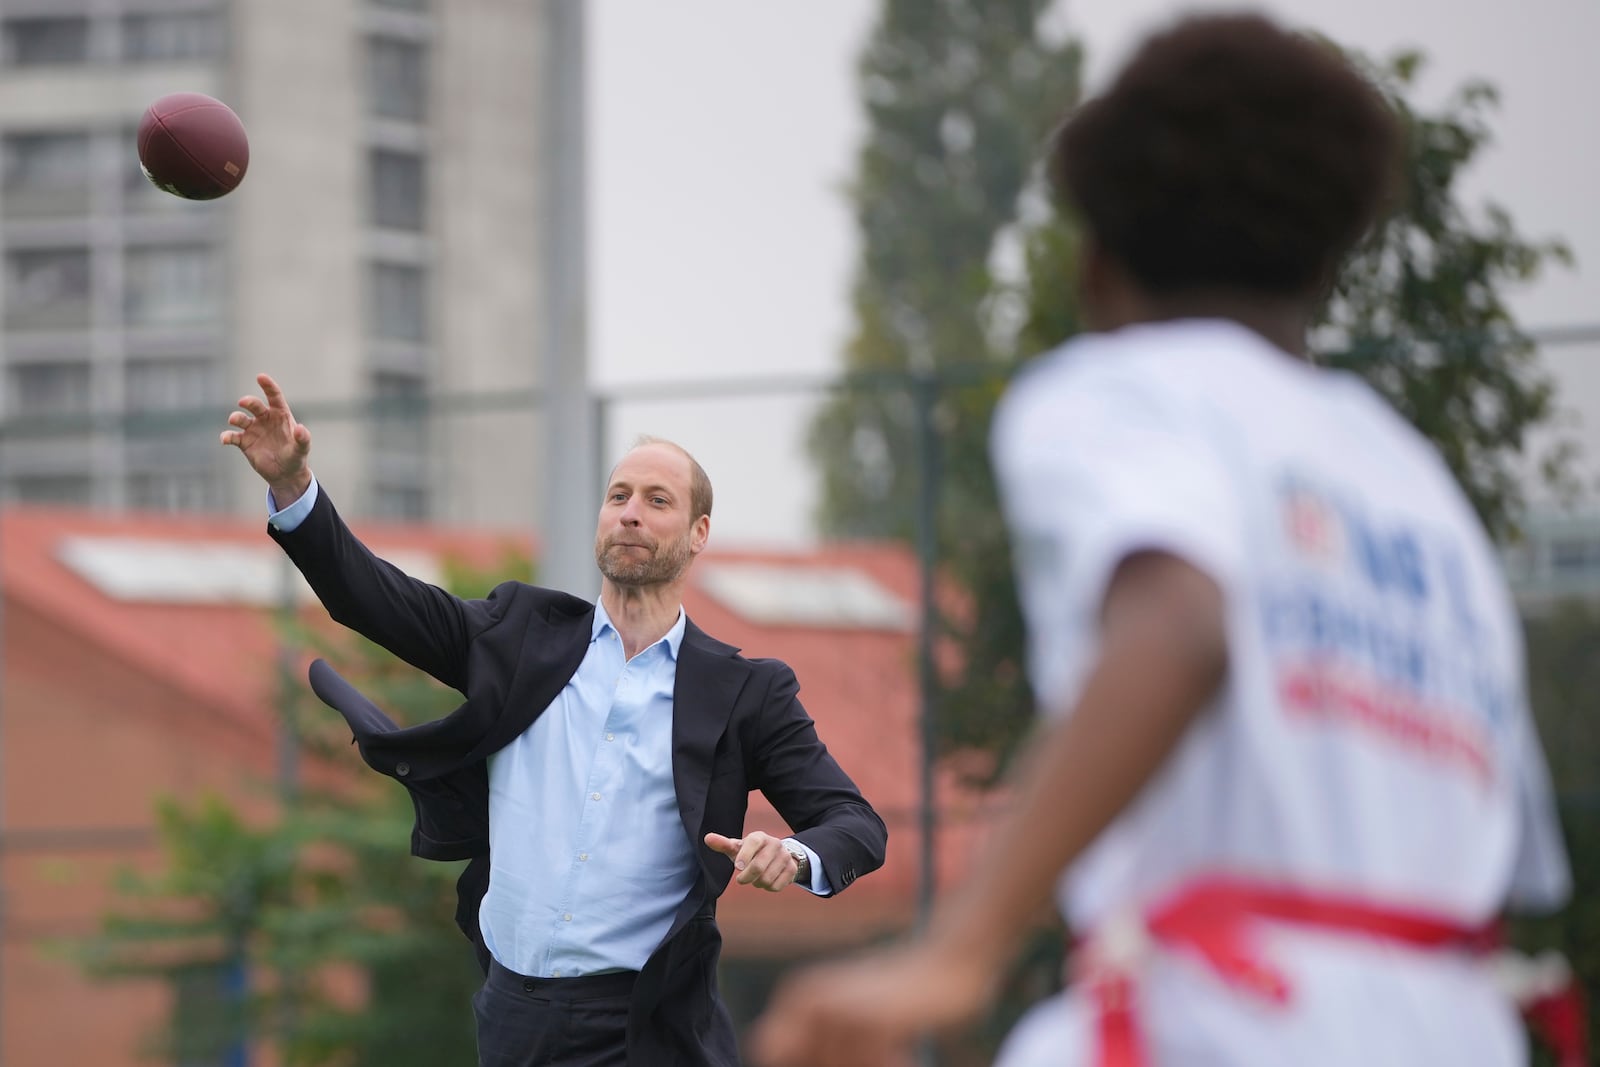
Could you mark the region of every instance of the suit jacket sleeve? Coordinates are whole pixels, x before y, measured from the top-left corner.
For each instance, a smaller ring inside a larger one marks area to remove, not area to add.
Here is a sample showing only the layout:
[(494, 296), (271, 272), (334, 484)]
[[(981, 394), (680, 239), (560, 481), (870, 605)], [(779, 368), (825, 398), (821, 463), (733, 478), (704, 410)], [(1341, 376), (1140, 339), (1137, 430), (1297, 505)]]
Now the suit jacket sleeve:
[(803, 843), (816, 852), (836, 891), (844, 889), (858, 877), (880, 867), (884, 861), (887, 837), (885, 824), (821, 741), (814, 723), (799, 700), (799, 685), (794, 673), (787, 665), (767, 660), (772, 669), (752, 758), (751, 785), (761, 790)]
[(319, 486), (318, 499), (306, 519), (290, 533), (269, 527), (269, 533), (297, 567), (334, 620), (368, 638), (452, 688), (465, 692), (468, 651), (473, 638), (497, 619), (496, 593), (486, 600), (465, 600), (410, 576), (371, 552), (348, 528), (338, 514), (325, 487)]

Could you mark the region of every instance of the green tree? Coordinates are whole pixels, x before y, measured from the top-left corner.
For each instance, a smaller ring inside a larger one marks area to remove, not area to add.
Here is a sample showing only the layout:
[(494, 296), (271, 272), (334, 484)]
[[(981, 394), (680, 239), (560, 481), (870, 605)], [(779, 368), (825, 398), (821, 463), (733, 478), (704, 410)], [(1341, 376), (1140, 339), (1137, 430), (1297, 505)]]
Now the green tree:
[(1600, 722), (1594, 714), (1596, 694), (1600, 694), (1600, 659), (1594, 652), (1600, 645), (1600, 606), (1578, 601), (1555, 604), (1550, 610), (1529, 614), (1525, 620), (1527, 667), (1531, 701), (1557, 790), (1600, 813), (1600, 745)]
[[(1519, 328), (1504, 300), (1507, 287), (1532, 281), (1549, 263), (1570, 264), (1570, 252), (1559, 240), (1534, 241), (1519, 235), (1507, 211), (1492, 203), (1473, 214), (1460, 201), (1459, 180), (1491, 138), (1489, 112), (1498, 103), (1495, 88), (1477, 79), (1461, 86), (1436, 115), (1420, 112), (1409, 100), (1425, 61), (1418, 52), (1403, 52), (1384, 64), (1364, 63), (1403, 119), (1408, 135), (1400, 203), (1350, 261), (1337, 282), (1318, 347), (1325, 362), (1359, 372), (1436, 445), (1489, 529), (1498, 536), (1510, 536), (1523, 501), (1522, 483), (1528, 433), (1553, 415), (1554, 388), (1531, 339)], [(1565, 480), (1567, 449), (1559, 446), (1538, 459), (1547, 479)]]
[[(164, 864), (154, 873), (120, 875), (121, 904), (104, 921), (99, 936), (74, 948), (89, 972), (105, 978), (161, 978), (177, 991), (177, 1011), (149, 1041), (150, 1052), (177, 1062), (221, 1062), (231, 1049), (269, 1042), (289, 1067), (419, 1067), (472, 1062), (476, 1052), (469, 1002), (481, 979), (471, 948), (454, 924), (454, 882), (462, 865), (420, 861), (408, 855), (412, 808), (404, 789), (352, 768), (356, 787), (335, 792), (293, 791), (284, 797), (280, 819), (256, 826), (233, 805), (213, 796), (184, 805), (164, 801), (158, 813)], [(343, 632), (330, 638), (323, 627), (289, 623), (291, 641), (327, 657), (400, 722), (424, 721), (450, 710), (460, 698), (366, 641)], [(354, 763), (347, 727), (297, 683), (284, 699), (284, 714), (305, 750), (342, 763)], [(482, 590), (486, 576), (454, 567), (447, 583), (454, 589)], [(527, 559), (511, 557), (496, 574), (529, 574)]]
[(124, 875), (120, 909), (105, 918), (100, 936), (79, 950), (90, 972), (104, 978), (162, 978), (177, 994), (174, 1015), (148, 1041), (147, 1052), (173, 1062), (227, 1062), (229, 1051), (263, 1042), (273, 1044), (285, 1064), (405, 1067), (470, 1062), (475, 1052), (468, 1003), (479, 977), (469, 947), (452, 922), (454, 865), (422, 863), (407, 856), (411, 806), (397, 788), (356, 799), (326, 795), (303, 797), (275, 825), (253, 826), (232, 805), (212, 796), (184, 806), (167, 802), (159, 814), (165, 866), (152, 876)]
[[(1042, 40), (1039, 24), (1049, 0), (956, 0), (934, 4), (912, 0), (888, 0), (858, 68), (871, 134), (860, 154), (853, 194), (863, 250), (853, 289), (856, 325), (845, 360), (862, 385), (838, 395), (819, 415), (809, 439), (824, 480), (820, 519), (828, 533), (846, 536), (913, 538), (919, 475), (913, 403), (899, 381), (906, 371), (940, 375), (989, 366), (1007, 355), (992, 345), (987, 299), (995, 290), (990, 263), (999, 236), (1013, 225), (1041, 143), (1063, 104), (1076, 93), (1080, 60), (1076, 45)], [(943, 431), (962, 443), (982, 434), (982, 403), (970, 413), (947, 406), (941, 413)], [(952, 446), (946, 452), (959, 465), (970, 450)], [(954, 482), (958, 497), (967, 483)]]
[[(1045, 4), (1007, 5), (1012, 16), (967, 51), (947, 42), (978, 3), (926, 5), (889, 3), (862, 63), (863, 98), (870, 126), (855, 193), (864, 249), (855, 290), (857, 329), (845, 356), (855, 384), (818, 413), (811, 446), (822, 473), (821, 526), (829, 535), (915, 538), (926, 449), (919, 447), (916, 394), (907, 377), (937, 378), (938, 508), (934, 535), (942, 576), (961, 591), (940, 615), (941, 634), (959, 654), (947, 657), (937, 705), (940, 737), (947, 749), (990, 752), (989, 773), (997, 774), (1033, 716), (1021, 666), (1023, 632), (985, 444), (993, 406), (1012, 370), (1080, 329), (1074, 274), (1078, 240), (1074, 222), (1053, 212), (1039, 188), (1036, 165), (1049, 129), (1076, 89), (1082, 59), (1076, 45), (1042, 41), (1037, 18)], [(1395, 104), (1408, 130), (1402, 197), (1340, 278), (1313, 341), (1321, 360), (1362, 373), (1436, 444), (1493, 531), (1505, 533), (1522, 500), (1517, 479), (1528, 432), (1551, 415), (1552, 386), (1505, 304), (1504, 292), (1568, 257), (1563, 245), (1520, 237), (1506, 212), (1491, 204), (1472, 212), (1462, 202), (1459, 179), (1489, 140), (1494, 91), (1478, 81), (1466, 85), (1435, 112), (1422, 112), (1409, 101), (1423, 60), (1408, 53), (1368, 68)], [(952, 164), (946, 130), (950, 113), (980, 115), (988, 139), (956, 142), (997, 157), (988, 165)], [(1007, 250), (1021, 246), (1022, 280), (1010, 282), (987, 267)], [(1020, 68), (1034, 73), (1019, 98), (992, 73)], [(1562, 470), (1562, 452), (1546, 457), (1549, 474)]]
[[(1078, 89), (1082, 56), (1074, 41), (1049, 41), (1040, 26), (1049, 0), (956, 0), (938, 4), (888, 0), (858, 68), (871, 133), (860, 154), (854, 195), (863, 251), (854, 286), (856, 326), (845, 357), (855, 385), (837, 394), (816, 417), (809, 444), (823, 479), (819, 520), (828, 535), (915, 540), (923, 478), (931, 476), (917, 405), (929, 397), (907, 388), (907, 372), (963, 386), (942, 389), (933, 412), (939, 437), (937, 539), (959, 586), (974, 595), (945, 622), (975, 674), (989, 672), (1015, 703), (1020, 696), (1020, 630), (1013, 601), (989, 593), (1010, 587), (1009, 562), (988, 468), (985, 442), (990, 411), (1017, 352), (1004, 336), (1006, 318), (1016, 314), (1017, 297), (996, 282), (996, 250), (1017, 243), (1031, 176), (1049, 131)], [(944, 725), (952, 744), (991, 747), (987, 725), (980, 717), (954, 715)]]
[(1594, 604), (1571, 601), (1526, 617), (1525, 627), (1531, 702), (1560, 802), (1560, 814), (1573, 869), (1572, 905), (1551, 916), (1523, 917), (1513, 929), (1514, 941), (1530, 950), (1559, 949), (1571, 963), (1587, 995), (1589, 1019), (1600, 1018), (1600, 872), (1600, 729), (1594, 716), (1594, 694), (1600, 691), (1600, 661), (1593, 653), (1600, 644), (1600, 610)]

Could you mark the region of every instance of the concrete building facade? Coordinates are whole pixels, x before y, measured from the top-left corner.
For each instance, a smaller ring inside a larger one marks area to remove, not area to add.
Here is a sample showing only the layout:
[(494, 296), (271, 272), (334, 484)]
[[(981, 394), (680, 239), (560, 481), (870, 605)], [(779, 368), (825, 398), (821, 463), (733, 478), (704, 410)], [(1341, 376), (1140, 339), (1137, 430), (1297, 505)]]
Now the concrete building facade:
[[(348, 513), (524, 526), (536, 517), (535, 451), (538, 425), (530, 403), (536, 378), (540, 4), (524, 0), (0, 0), (0, 404), (6, 424), (0, 483), (4, 500), (146, 510), (260, 512), (260, 484), (215, 440), (227, 411), (260, 370), (275, 374), (316, 436), (316, 472)], [(251, 135), (250, 167), (237, 191), (212, 203), (186, 202), (155, 189), (139, 173), (133, 131), (146, 104), (171, 91), (207, 92), (234, 107)]]

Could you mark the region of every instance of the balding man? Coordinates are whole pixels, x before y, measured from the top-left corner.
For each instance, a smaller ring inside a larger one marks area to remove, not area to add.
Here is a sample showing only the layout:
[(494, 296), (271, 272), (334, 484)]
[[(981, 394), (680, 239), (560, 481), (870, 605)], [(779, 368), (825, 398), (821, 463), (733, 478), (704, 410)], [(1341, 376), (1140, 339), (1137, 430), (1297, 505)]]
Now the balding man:
[[(472, 601), (409, 577), (370, 552), (347, 528), (309, 469), (310, 431), (295, 419), (278, 384), (261, 374), (260, 394), (243, 397), (220, 441), (237, 448), (269, 487), (269, 529), (335, 619), (465, 695), (466, 703), (444, 719), (402, 730), (321, 662), (312, 668), (313, 688), (346, 717), (368, 764), (406, 785), (417, 806), (412, 852), (427, 859), (471, 861), (461, 879), (457, 921), (476, 949), (487, 980), (474, 998), (480, 1064), (494, 1067), (737, 1064), (737, 1042), (715, 978), (721, 941), (714, 906), (730, 879), (776, 893), (792, 885), (829, 897), (884, 862), (886, 827), (819, 739), (790, 668), (775, 660), (747, 659), (694, 626), (680, 604), (689, 569), (708, 541), (713, 491), (703, 469), (683, 448), (663, 440), (644, 438), (612, 469), (599, 514), (594, 548), (601, 579), (598, 603), (511, 580)], [(789, 838), (743, 828), (750, 790), (760, 789), (795, 833)]]

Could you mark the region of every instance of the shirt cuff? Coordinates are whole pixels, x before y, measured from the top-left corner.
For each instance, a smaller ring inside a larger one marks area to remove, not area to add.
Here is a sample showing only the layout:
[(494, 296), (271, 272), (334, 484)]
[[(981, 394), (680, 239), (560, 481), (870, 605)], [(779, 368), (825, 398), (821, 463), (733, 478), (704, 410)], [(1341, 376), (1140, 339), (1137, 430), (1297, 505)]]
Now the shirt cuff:
[(282, 533), (290, 533), (300, 525), (309, 514), (315, 504), (318, 494), (318, 484), (314, 475), (306, 491), (298, 500), (284, 508), (279, 509), (269, 487), (266, 496), (269, 524)]
[(783, 840), (798, 846), (808, 857), (810, 877), (809, 883), (796, 882), (795, 884), (817, 896), (832, 896), (834, 889), (826, 874), (819, 856), (810, 848), (796, 838), (790, 837)]

